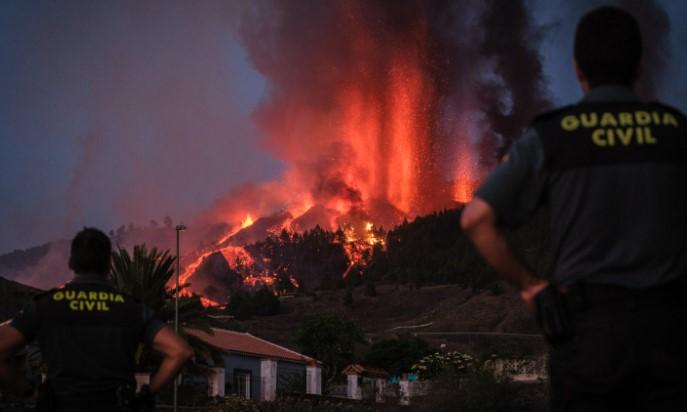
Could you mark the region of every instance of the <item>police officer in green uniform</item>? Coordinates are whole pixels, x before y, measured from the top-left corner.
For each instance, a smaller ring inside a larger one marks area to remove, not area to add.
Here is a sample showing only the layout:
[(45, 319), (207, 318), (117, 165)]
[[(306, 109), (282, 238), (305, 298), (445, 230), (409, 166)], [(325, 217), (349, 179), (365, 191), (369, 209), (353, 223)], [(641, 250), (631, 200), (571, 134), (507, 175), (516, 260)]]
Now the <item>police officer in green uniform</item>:
[[(513, 144), (504, 163), (492, 173), (463, 212), (461, 225), (485, 259), (520, 291), (522, 299), (535, 310), (551, 345), (549, 361), (553, 411), (687, 411), (687, 351), (687, 304), (687, 277), (687, 119), (676, 109), (657, 103), (642, 102), (633, 92), (642, 54), (642, 39), (636, 18), (617, 8), (603, 7), (584, 15), (577, 28), (574, 47), (576, 74), (586, 95), (579, 103), (539, 116), (520, 139)], [(550, 211), (550, 242), (555, 258), (553, 274), (535, 274), (514, 256), (501, 230), (502, 226), (517, 226), (527, 221), (545, 203)]]
[(139, 343), (149, 344), (164, 356), (161, 366), (149, 385), (149, 392), (154, 393), (173, 379), (192, 353), (187, 343), (170, 328), (155, 318), (150, 309), (136, 302), (129, 296), (114, 289), (107, 280), (111, 259), (111, 243), (107, 236), (97, 229), (85, 228), (72, 240), (69, 266), (76, 274), (73, 280), (62, 287), (40, 295), (26, 305), (10, 324), (0, 327), (0, 380), (12, 380), (11, 371), (2, 364), (28, 341), (37, 340), (47, 367), (47, 380), (39, 404), (39, 410), (56, 411), (120, 411), (133, 410), (134, 359)]

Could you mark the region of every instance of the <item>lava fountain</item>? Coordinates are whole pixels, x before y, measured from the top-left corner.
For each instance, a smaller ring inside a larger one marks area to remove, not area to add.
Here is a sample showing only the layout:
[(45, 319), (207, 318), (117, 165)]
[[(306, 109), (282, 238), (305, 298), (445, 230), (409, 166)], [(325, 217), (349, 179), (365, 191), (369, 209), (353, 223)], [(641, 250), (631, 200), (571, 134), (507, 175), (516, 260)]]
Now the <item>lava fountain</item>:
[[(494, 164), (498, 154), (524, 128), (532, 115), (547, 105), (541, 79), (541, 64), (531, 41), (534, 32), (523, 0), (478, 2), (463, 0), (420, 1), (296, 0), (258, 0), (245, 7), (238, 33), (250, 60), (269, 86), (253, 116), (264, 137), (262, 144), (284, 162), (286, 169), (281, 180), (244, 186), (219, 201), (205, 217), (210, 222), (224, 221), (229, 228), (207, 252), (196, 253), (197, 259), (187, 265), (183, 278), (186, 282), (207, 254), (240, 246), (237, 233), (252, 229), (266, 216), (283, 213), (269, 232), (307, 230), (317, 225), (329, 229), (363, 227), (357, 231), (364, 234), (366, 225), (390, 228), (408, 218), (469, 202), (476, 186)], [(497, 21), (500, 25), (497, 34), (506, 29), (508, 36), (495, 35), (490, 28)], [(349, 248), (351, 262), (356, 261), (356, 248)], [(517, 68), (522, 61), (530, 62), (525, 71)]]

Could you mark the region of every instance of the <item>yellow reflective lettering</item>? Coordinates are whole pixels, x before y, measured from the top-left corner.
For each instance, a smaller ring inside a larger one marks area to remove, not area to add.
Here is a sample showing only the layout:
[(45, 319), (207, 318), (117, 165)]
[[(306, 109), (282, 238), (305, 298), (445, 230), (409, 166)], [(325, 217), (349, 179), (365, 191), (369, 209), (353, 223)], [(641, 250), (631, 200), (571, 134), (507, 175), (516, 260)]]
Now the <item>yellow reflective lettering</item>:
[(99, 298), (99, 300), (104, 301), (108, 299), (108, 293), (106, 292), (99, 292), (98, 296)]
[(572, 115), (568, 115), (570, 116), (565, 116), (561, 121), (561, 128), (566, 131), (572, 131), (576, 130), (579, 126), (579, 123), (578, 118)]
[(76, 296), (76, 292), (72, 290), (73, 291), (69, 291), (69, 290), (65, 292), (65, 296), (67, 300), (73, 300), (75, 297)]
[(602, 138), (605, 134), (605, 130), (603, 129), (596, 129), (592, 134), (592, 139), (594, 143), (598, 146), (606, 146), (607, 142)]
[(107, 302), (105, 301), (100, 301), (102, 302), (97, 302), (98, 304), (97, 310), (100, 311), (109, 311), (109, 307), (107, 306)]
[(87, 310), (92, 311), (94, 309), (96, 302), (90, 301), (86, 301), (84, 302), (87, 309)]
[(663, 125), (670, 125), (674, 127), (678, 127), (679, 125), (677, 119), (670, 113), (664, 113), (663, 118)]
[(53, 300), (58, 301), (60, 301), (64, 299), (64, 294), (62, 291), (58, 291), (53, 294)]
[(618, 126), (618, 124), (613, 114), (608, 112), (603, 114), (601, 118), (600, 125), (601, 127)]
[(606, 132), (608, 145), (610, 146), (614, 146), (615, 144), (615, 137), (614, 133), (612, 129), (607, 129)]
[(89, 294), (89, 300), (97, 300), (98, 298), (98, 293), (94, 291), (90, 291)]
[(643, 129), (641, 128), (636, 128), (637, 140), (639, 144), (644, 144), (644, 138)]
[(646, 142), (648, 144), (656, 144), (657, 142), (656, 138), (652, 135), (652, 130), (650, 127), (646, 127), (645, 129), (644, 127)]
[(652, 112), (651, 115), (653, 123), (653, 124), (658, 125), (662, 124), (661, 123), (661, 120), (658, 112)]
[(79, 291), (77, 295), (77, 299), (81, 299), (85, 300), (89, 298), (88, 297), (87, 293), (83, 291)]
[(79, 301), (75, 300), (73, 300), (69, 302), (69, 306), (70, 310), (74, 311), (78, 311), (80, 310), (79, 305)]
[(631, 113), (625, 112), (621, 112), (623, 113), (619, 113), (618, 118), (619, 116), (619, 122), (620, 126), (633, 126), (634, 124), (634, 119)]
[(649, 125), (651, 122), (651, 117), (649, 113), (645, 111), (639, 111), (635, 112), (635, 117), (637, 125), (644, 126)]
[(628, 146), (631, 143), (634, 129), (632, 128), (629, 128), (625, 129), (616, 129), (616, 133), (618, 137), (621, 141), (624, 146)]
[(124, 303), (124, 299), (122, 295), (121, 294), (117, 294), (115, 297), (114, 301), (117, 302)]
[(593, 112), (591, 113), (583, 113), (580, 115), (580, 119), (583, 127), (588, 128), (596, 127), (598, 122), (598, 117), (597, 113)]

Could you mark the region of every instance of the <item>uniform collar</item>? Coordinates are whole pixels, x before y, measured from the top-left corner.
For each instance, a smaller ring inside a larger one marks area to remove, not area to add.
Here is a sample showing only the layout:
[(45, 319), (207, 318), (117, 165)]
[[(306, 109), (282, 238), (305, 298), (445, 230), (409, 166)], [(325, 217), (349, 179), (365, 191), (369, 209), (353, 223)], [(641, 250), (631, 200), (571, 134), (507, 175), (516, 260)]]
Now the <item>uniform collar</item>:
[(93, 284), (110, 285), (110, 283), (107, 276), (102, 275), (98, 274), (76, 274), (73, 279), (68, 284)]
[(623, 85), (602, 85), (594, 88), (585, 95), (581, 101), (583, 103), (598, 102), (621, 101), (638, 101), (642, 100), (628, 87)]

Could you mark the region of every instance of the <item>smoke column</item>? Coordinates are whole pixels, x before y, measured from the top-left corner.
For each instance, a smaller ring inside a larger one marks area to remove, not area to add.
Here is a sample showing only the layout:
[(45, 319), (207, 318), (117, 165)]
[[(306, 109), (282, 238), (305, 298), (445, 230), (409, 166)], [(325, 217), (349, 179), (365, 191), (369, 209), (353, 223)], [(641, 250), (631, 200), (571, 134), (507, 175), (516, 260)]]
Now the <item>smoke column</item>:
[(289, 165), (285, 182), (289, 193), (301, 196), (300, 203), (345, 213), (361, 212), (380, 222), (425, 213), (469, 200), (475, 186), (503, 148), (519, 134), (533, 115), (548, 105), (537, 48), (537, 33), (523, 1), (502, 2), (446, 1), (273, 1), (253, 1), (242, 18), (240, 34), (252, 62), (268, 83), (268, 93), (253, 116), (265, 135), (264, 145)]

